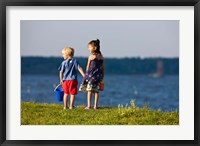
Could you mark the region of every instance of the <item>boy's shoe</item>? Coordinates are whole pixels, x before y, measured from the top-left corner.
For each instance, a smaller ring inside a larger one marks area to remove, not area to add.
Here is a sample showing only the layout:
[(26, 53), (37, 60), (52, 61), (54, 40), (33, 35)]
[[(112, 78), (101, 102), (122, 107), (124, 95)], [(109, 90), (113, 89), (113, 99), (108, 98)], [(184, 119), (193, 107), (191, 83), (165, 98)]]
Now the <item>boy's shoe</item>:
[(69, 109), (74, 109), (75, 107), (74, 105), (73, 107), (69, 107)]
[(64, 107), (63, 110), (67, 110), (68, 108), (69, 107)]
[(91, 109), (91, 107), (87, 107), (89, 106), (85, 107), (85, 110), (87, 110)]

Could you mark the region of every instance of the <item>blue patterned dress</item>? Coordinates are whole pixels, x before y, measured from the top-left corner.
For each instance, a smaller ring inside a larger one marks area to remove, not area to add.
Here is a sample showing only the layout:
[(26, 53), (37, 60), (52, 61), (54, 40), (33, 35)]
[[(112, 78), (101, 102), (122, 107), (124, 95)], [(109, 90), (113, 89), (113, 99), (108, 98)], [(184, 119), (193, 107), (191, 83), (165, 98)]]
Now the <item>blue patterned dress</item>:
[(102, 66), (103, 64), (103, 60), (101, 59), (98, 60), (96, 57), (95, 59), (91, 61), (88, 71), (86, 71), (85, 76), (83, 78), (82, 82), (80, 86), (79, 91), (84, 91), (82, 92), (91, 91), (98, 92), (100, 91), (99, 88), (100, 83), (103, 79), (103, 70)]

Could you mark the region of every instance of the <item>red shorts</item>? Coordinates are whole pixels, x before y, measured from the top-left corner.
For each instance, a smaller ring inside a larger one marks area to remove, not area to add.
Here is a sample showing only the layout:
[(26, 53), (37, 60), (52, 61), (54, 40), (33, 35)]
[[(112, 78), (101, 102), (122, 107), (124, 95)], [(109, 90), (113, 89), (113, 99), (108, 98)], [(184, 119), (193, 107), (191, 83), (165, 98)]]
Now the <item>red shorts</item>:
[(77, 90), (78, 81), (74, 80), (65, 80), (62, 85), (63, 90), (65, 94), (76, 95), (78, 91)]

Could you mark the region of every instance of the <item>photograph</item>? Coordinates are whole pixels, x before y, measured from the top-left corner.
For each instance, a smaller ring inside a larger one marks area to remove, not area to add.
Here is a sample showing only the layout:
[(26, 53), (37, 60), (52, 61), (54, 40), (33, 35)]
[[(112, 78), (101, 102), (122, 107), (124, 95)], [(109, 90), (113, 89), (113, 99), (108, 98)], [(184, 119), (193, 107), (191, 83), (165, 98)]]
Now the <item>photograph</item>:
[(20, 28), (21, 84), (21, 125), (123, 125), (179, 125), (179, 20), (20, 20)]

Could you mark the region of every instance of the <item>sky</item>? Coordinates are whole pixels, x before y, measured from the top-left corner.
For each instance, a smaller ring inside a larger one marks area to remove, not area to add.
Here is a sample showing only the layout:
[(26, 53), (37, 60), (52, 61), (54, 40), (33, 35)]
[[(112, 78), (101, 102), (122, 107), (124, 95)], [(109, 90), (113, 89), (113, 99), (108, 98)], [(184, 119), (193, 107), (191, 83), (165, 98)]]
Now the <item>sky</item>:
[(61, 52), (62, 48), (67, 47), (73, 47), (75, 50), (75, 56), (86, 57), (90, 54), (87, 47), (89, 41), (94, 40), (98, 38), (100, 42), (101, 51), (104, 57), (114, 57), (118, 58), (129, 57), (139, 57), (143, 58), (152, 57), (164, 57), (168, 58), (179, 57), (179, 20), (160, 20), (158, 21), (154, 20), (148, 21), (128, 20), (109, 20), (111, 21), (105, 20), (106, 21), (99, 20), (95, 21), (89, 20), (69, 20), (63, 21), (51, 20), (21, 20), (20, 25), (20, 40), (21, 56), (43, 56), (48, 57), (53, 56), (57, 57), (61, 56)]

